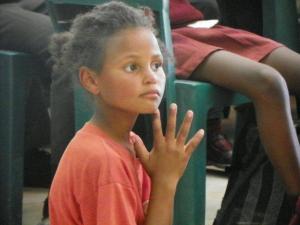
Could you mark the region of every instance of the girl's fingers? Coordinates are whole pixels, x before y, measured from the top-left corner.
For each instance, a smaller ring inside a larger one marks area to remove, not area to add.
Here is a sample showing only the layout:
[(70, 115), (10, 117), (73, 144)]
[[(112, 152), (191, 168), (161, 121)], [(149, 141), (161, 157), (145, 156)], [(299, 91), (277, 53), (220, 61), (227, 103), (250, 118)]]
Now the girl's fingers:
[(134, 138), (133, 142), (134, 148), (134, 150), (136, 154), (142, 163), (142, 164), (146, 165), (145, 164), (149, 158), (149, 154), (150, 154), (146, 148), (143, 142), (140, 137), (136, 135)]
[(186, 146), (186, 153), (190, 155), (191, 155), (201, 141), (204, 135), (204, 131), (205, 130), (201, 129), (200, 130), (196, 132), (196, 133), (189, 141)]
[(152, 125), (153, 129), (154, 146), (156, 146), (163, 141), (163, 134), (161, 124), (160, 113), (158, 109), (157, 109), (153, 115)]
[(190, 109), (186, 114), (184, 119), (182, 123), (179, 131), (177, 135), (177, 144), (181, 145), (185, 145), (184, 144), (189, 133), (193, 117), (193, 113)]
[(168, 116), (167, 126), (166, 131), (166, 141), (171, 140), (175, 138), (176, 129), (176, 125), (177, 109), (177, 105), (174, 103), (173, 102), (170, 106)]

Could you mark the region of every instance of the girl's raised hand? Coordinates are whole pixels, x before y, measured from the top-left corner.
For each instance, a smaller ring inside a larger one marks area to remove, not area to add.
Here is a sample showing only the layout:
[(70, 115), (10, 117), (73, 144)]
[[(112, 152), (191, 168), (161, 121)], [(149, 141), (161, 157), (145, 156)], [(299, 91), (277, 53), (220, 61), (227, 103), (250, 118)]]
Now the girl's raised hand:
[(189, 111), (187, 112), (179, 130), (176, 136), (176, 128), (177, 106), (173, 103), (170, 107), (165, 136), (163, 135), (159, 110), (156, 110), (153, 117), (153, 130), (154, 142), (152, 152), (148, 152), (141, 139), (137, 135), (134, 141), (134, 148), (137, 155), (151, 178), (152, 182), (158, 182), (176, 186), (186, 167), (192, 153), (203, 138), (204, 132), (201, 128), (190, 140), (186, 141), (191, 125), (193, 117), (193, 112)]

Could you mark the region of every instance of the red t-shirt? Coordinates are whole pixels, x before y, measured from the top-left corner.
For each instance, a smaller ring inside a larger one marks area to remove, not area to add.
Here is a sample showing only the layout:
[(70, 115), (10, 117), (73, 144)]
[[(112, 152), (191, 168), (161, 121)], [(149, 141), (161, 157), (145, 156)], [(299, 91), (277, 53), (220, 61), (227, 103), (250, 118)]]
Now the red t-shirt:
[(111, 139), (97, 127), (88, 122), (75, 136), (68, 146), (61, 160), (50, 189), (49, 199), (50, 221), (51, 225), (139, 225), (143, 224), (144, 218), (144, 211), (147, 205), (150, 194), (150, 179), (135, 156), (123, 147)]

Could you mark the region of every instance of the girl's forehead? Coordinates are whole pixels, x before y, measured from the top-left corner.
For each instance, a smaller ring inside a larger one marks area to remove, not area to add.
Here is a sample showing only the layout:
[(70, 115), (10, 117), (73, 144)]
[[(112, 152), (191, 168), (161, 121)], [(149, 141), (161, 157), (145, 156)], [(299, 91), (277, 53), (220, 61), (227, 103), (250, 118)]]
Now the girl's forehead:
[(159, 46), (157, 40), (155, 36), (151, 30), (146, 28), (128, 28), (120, 31), (111, 36), (112, 37), (108, 39), (107, 46), (108, 50), (129, 51), (133, 50), (135, 51), (144, 50), (148, 50), (155, 51), (159, 50)]

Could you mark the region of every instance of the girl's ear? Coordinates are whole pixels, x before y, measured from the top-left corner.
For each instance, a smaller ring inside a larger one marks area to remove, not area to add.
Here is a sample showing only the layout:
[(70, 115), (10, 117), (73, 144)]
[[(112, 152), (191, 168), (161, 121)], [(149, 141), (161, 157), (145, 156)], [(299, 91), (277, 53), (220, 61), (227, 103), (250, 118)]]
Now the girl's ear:
[(100, 88), (98, 84), (97, 74), (92, 70), (87, 67), (81, 67), (79, 71), (79, 77), (81, 85), (89, 92), (94, 95), (96, 96), (97, 95), (100, 93)]

